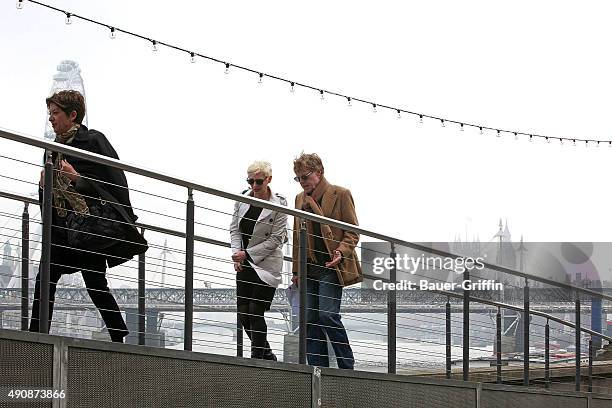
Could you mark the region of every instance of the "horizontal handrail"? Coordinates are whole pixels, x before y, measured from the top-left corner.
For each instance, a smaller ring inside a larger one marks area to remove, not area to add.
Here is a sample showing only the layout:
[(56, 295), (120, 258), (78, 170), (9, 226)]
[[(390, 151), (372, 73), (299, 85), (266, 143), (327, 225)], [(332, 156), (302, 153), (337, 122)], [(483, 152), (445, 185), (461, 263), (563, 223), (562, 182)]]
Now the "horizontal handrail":
[[(109, 166), (140, 175), (209, 194), (269, 209), (304, 219), (332, 226), (391, 243), (424, 252), (450, 258), (460, 258), (460, 255), (417, 244), (350, 224), (311, 213), (277, 204), (268, 201), (230, 192), (195, 182), (186, 180), (167, 174), (148, 169), (116, 159), (53, 142), (0, 128), (0, 138), (6, 139), (41, 148), (64, 153), (100, 164)], [(603, 294), (592, 290), (522, 272), (498, 265), (482, 262), (486, 268), (511, 275), (574, 291), (596, 297), (612, 301), (612, 296)]]
[(25, 203), (29, 204), (38, 205), (39, 204), (38, 200), (33, 198), (14, 193), (7, 192), (3, 191), (0, 191), (0, 197), (22, 202)]

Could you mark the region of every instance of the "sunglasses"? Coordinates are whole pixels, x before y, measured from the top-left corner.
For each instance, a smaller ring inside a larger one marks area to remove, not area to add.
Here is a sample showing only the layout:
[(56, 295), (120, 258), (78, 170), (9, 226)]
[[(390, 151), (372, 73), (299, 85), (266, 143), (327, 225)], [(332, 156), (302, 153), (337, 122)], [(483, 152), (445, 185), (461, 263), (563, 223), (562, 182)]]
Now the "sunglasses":
[(249, 185), (257, 184), (258, 185), (263, 185), (265, 179), (258, 179), (248, 178), (246, 180)]
[(293, 177), (294, 181), (299, 182), (300, 180), (305, 181), (306, 181), (313, 172), (311, 171), (305, 175)]

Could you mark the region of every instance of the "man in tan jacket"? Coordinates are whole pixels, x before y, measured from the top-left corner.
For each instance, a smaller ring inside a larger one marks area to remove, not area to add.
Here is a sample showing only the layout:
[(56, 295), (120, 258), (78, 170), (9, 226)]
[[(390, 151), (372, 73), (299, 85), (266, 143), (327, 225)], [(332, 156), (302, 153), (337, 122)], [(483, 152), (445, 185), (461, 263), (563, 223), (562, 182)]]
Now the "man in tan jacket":
[[(325, 367), (329, 366), (326, 336), (331, 341), (339, 368), (354, 369), (354, 358), (346, 331), (341, 320), (340, 311), (342, 288), (363, 281), (362, 272), (355, 250), (360, 236), (356, 233), (331, 226), (306, 220), (306, 226), (308, 235), (307, 250), (307, 356), (308, 364)], [(302, 153), (294, 162), (295, 180), (300, 183), (303, 191), (296, 196), (295, 207), (299, 209), (354, 225), (358, 225), (353, 199), (349, 190), (338, 186), (331, 185), (324, 177), (324, 167), (318, 155)], [(293, 283), (298, 284), (299, 242), (300, 218), (295, 218), (293, 240)]]

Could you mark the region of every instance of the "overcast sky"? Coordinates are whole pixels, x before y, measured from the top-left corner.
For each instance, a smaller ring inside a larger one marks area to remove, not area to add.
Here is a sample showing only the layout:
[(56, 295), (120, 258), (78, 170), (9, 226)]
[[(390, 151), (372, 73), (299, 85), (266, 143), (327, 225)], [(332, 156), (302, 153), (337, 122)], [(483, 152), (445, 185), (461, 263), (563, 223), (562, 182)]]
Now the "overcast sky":
[[(78, 20), (67, 26), (62, 15), (26, 2), (22, 11), (10, 0), (0, 4), (0, 33), (3, 62), (0, 66), (0, 126), (42, 138), (46, 115), (45, 101), (58, 63), (66, 58), (79, 62), (85, 83), (90, 126), (105, 133), (125, 161), (239, 193), (245, 187), (245, 169), (254, 158), (270, 160), (274, 173), (272, 187), (292, 200), (300, 186), (292, 181), (292, 159), (302, 151), (319, 153), (323, 160), (329, 181), (352, 189), (361, 226), (412, 241), (448, 241), (459, 235), (488, 241), (495, 233), (500, 218), (507, 220), (514, 239), (537, 241), (609, 241), (612, 228), (608, 175), (612, 148), (515, 140), (513, 135), (494, 136), (426, 120), (420, 128), (414, 118), (358, 104), (350, 108), (344, 99), (328, 96), (323, 102), (315, 91), (298, 88), (292, 95), (287, 85), (265, 77), (261, 85), (256, 75), (233, 70), (226, 76), (222, 65), (200, 60), (191, 65), (187, 54), (161, 47), (155, 54), (148, 42), (119, 34), (111, 41), (107, 29)], [(609, 50), (611, 3), (603, 1), (516, 1), (508, 3), (486, 1), (370, 2), (349, 1), (261, 2), (227, 0), (222, 2), (86, 1), (49, 0), (52, 5), (140, 34), (273, 75), (384, 104), (445, 118), (530, 133), (607, 140), (612, 138), (609, 120), (612, 62)], [(131, 186), (185, 201), (185, 191), (130, 176)], [(182, 216), (185, 209), (137, 196), (133, 205)], [(0, 141), (2, 153), (37, 162), (41, 152)], [(37, 181), (37, 169), (22, 170), (2, 158), (2, 173)], [(218, 210), (231, 212), (232, 203), (197, 196), (198, 204)], [(229, 221), (199, 213), (199, 221), (226, 228)], [(5, 182), (13, 191), (32, 192), (36, 187)], [(18, 207), (1, 200), (2, 209), (16, 212)], [(142, 221), (151, 221), (152, 215), (140, 211)], [(228, 238), (221, 229), (216, 236)]]

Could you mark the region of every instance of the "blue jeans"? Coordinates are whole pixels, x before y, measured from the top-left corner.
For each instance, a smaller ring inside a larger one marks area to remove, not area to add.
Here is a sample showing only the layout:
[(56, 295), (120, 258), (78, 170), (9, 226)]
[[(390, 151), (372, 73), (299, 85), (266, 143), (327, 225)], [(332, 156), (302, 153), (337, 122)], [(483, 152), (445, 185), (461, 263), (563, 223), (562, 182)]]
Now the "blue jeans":
[(331, 270), (317, 265), (308, 265), (308, 272), (316, 268), (320, 274), (320, 279), (307, 279), (307, 359), (309, 365), (324, 367), (329, 367), (329, 361), (326, 334), (330, 341), (337, 359), (338, 368), (353, 369), (354, 365), (354, 358), (347, 334), (339, 315), (342, 293), (342, 287), (339, 283), (335, 270)]

